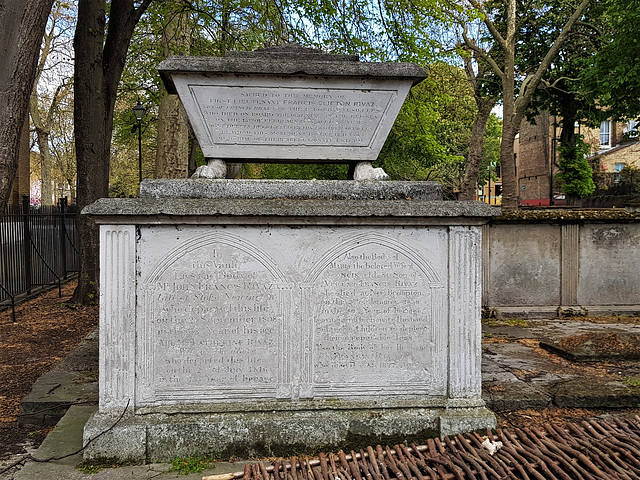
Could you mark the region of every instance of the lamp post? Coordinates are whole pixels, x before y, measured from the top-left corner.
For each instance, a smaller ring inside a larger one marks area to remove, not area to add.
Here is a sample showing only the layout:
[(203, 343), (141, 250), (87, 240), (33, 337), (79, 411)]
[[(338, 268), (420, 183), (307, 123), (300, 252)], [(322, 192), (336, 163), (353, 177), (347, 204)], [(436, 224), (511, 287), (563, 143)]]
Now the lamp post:
[(141, 141), (141, 125), (143, 118), (145, 114), (145, 109), (138, 98), (137, 104), (132, 108), (134, 114), (137, 121), (138, 136), (139, 150), (139, 181), (141, 184), (142, 178), (142, 164)]
[(491, 204), (491, 164), (489, 164), (488, 169), (488, 204)]

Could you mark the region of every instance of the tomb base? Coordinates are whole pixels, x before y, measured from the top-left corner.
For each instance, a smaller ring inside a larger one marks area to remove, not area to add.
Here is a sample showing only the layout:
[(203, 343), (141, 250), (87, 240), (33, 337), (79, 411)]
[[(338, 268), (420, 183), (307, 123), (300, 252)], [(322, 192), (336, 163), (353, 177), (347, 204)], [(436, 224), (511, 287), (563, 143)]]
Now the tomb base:
[(244, 411), (222, 411), (214, 406), (206, 413), (201, 406), (182, 407), (179, 412), (152, 408), (144, 413), (122, 415), (117, 412), (94, 414), (85, 427), (84, 443), (103, 432), (108, 431), (89, 444), (84, 453), (85, 461), (115, 460), (134, 463), (157, 462), (199, 455), (220, 455), (224, 457), (269, 457), (316, 453), (320, 451), (355, 450), (371, 445), (393, 445), (404, 442), (422, 444), (429, 438), (483, 430), (495, 426), (495, 416), (478, 401), (393, 402), (394, 406), (384, 406), (384, 402), (353, 402), (337, 400), (330, 405), (315, 402), (304, 409), (283, 409), (281, 404), (271, 405), (258, 410), (253, 406)]
[(84, 210), (100, 225), (100, 408), (85, 428), (85, 442), (107, 430), (83, 452), (87, 460), (153, 461), (205, 452), (240, 455), (265, 455), (421, 439), (492, 427), (495, 421), (481, 399), (480, 271), (482, 227), (497, 210), (479, 202), (450, 202), (433, 199), (439, 188), (429, 183), (307, 182), (188, 181), (143, 184), (139, 199), (103, 199)]

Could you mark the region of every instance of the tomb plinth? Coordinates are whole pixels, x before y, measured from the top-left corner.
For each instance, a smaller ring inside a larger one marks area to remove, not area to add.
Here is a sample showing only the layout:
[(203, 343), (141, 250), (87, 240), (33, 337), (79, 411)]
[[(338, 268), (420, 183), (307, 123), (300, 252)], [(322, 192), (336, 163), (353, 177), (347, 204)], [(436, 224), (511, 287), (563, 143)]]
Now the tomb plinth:
[[(178, 192), (157, 194), (158, 181), (143, 182), (142, 192), (152, 196), (135, 199), (102, 199), (85, 210), (100, 226), (101, 263), (100, 302), (100, 408), (85, 427), (85, 441), (110, 428), (126, 408), (125, 418), (85, 450), (87, 460), (114, 457), (131, 461), (154, 461), (208, 451), (244, 455), (272, 455), (295, 449), (423, 439), (430, 435), (446, 435), (492, 426), (495, 420), (481, 399), (480, 354), (480, 269), (481, 227), (497, 210), (481, 203), (407, 199), (402, 182), (385, 182), (386, 190), (359, 199), (347, 196), (353, 181), (335, 182), (327, 200), (313, 182), (301, 182), (292, 192), (273, 199), (274, 180), (266, 182), (262, 199), (260, 182), (237, 181), (235, 199), (226, 180), (184, 180)], [(413, 183), (413, 196), (430, 198), (440, 190), (439, 184)], [(197, 192), (200, 198), (181, 197), (188, 192)]]
[[(432, 182), (234, 180), (197, 178), (180, 180), (145, 180), (136, 199), (102, 199), (82, 210), (100, 227), (100, 407), (85, 426), (85, 460), (154, 461), (211, 453), (239, 456), (272, 456), (327, 448), (359, 448), (368, 444), (423, 441), (430, 436), (455, 434), (495, 426), (495, 419), (481, 398), (480, 293), (481, 227), (500, 211), (483, 203), (442, 201), (442, 186)], [(241, 60), (170, 60), (178, 73), (170, 75), (191, 113), (192, 125), (211, 139), (209, 154), (216, 161), (249, 159), (263, 154), (262, 160), (373, 160), (400, 106), (395, 103), (419, 76), (415, 66), (372, 66), (315, 52), (317, 62), (291, 60), (278, 71), (276, 52), (247, 53)], [(319, 114), (310, 124), (322, 129), (328, 144), (298, 128), (289, 131), (286, 122), (273, 121), (283, 136), (274, 144), (262, 137), (262, 116), (244, 124), (242, 112), (302, 113), (305, 119), (317, 109)], [(341, 115), (361, 115), (337, 104), (332, 110), (319, 102), (338, 102), (338, 90), (350, 102), (374, 102), (369, 117), (345, 144), (327, 125), (344, 126)], [(386, 68), (394, 83), (400, 76), (407, 86), (383, 87), (378, 78)], [(284, 99), (302, 99), (313, 92), (307, 103), (285, 108)], [(243, 69), (256, 70), (261, 57), (260, 73), (246, 78)], [(224, 111), (232, 112), (233, 121), (222, 119)], [(341, 75), (327, 75), (329, 64)], [(239, 133), (228, 133), (230, 121)], [(273, 98), (275, 104), (256, 102)]]

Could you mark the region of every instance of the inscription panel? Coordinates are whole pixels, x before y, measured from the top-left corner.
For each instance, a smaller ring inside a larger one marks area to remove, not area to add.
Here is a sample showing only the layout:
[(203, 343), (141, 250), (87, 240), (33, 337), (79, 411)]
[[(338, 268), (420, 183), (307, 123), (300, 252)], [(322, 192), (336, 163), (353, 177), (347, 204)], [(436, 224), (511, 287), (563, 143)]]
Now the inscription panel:
[(447, 309), (445, 299), (447, 235), (446, 228), (383, 228), (374, 233), (365, 228), (344, 228), (238, 227), (214, 228), (187, 226), (178, 228), (153, 226), (140, 229), (139, 288), (138, 306), (140, 313), (137, 355), (137, 405), (282, 398), (345, 397), (368, 395), (446, 395)]
[(324, 88), (281, 88), (222, 86), (191, 86), (190, 90), (198, 106), (211, 141), (216, 144), (332, 146), (349, 146), (366, 147), (370, 145), (374, 134), (395, 92), (378, 90), (351, 90)]
[(314, 327), (312, 344), (313, 358), (311, 383), (315, 395), (329, 394), (359, 386), (359, 391), (350, 392), (356, 395), (389, 389), (397, 391), (402, 385), (404, 393), (445, 393), (445, 384), (439, 373), (433, 370), (438, 367), (435, 331), (443, 290), (441, 281), (426, 262), (419, 263), (406, 252), (387, 245), (370, 244), (348, 249), (329, 261), (315, 282), (313, 314)]
[(147, 282), (145, 288), (147, 315), (151, 315), (150, 331), (153, 348), (153, 362), (148, 373), (155, 398), (175, 398), (185, 395), (227, 398), (230, 391), (257, 396), (274, 396), (284, 374), (282, 366), (278, 363), (282, 346), (282, 289), (266, 261), (244, 245), (229, 238), (210, 237), (190, 242), (174, 253)]
[(631, 305), (640, 303), (640, 282), (637, 275), (621, 275), (620, 272), (638, 272), (640, 268), (640, 255), (637, 254), (640, 243), (640, 234), (633, 224), (594, 224), (590, 225), (581, 225), (578, 235), (579, 239), (575, 246), (580, 248), (575, 254), (578, 258), (576, 267), (579, 272), (577, 282), (577, 301), (579, 305), (599, 304), (604, 305)]
[(411, 86), (411, 78), (332, 77), (285, 77), (270, 75), (253, 76), (224, 74), (208, 76), (176, 72), (172, 77), (181, 100), (205, 157), (242, 162), (294, 161), (299, 162), (372, 161), (377, 158)]

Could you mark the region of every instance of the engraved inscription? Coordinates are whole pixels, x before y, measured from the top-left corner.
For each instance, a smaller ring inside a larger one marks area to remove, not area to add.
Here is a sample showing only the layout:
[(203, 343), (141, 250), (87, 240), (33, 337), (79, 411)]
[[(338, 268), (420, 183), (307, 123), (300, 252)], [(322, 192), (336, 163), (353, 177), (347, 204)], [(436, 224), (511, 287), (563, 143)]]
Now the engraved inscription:
[(196, 388), (209, 388), (219, 386), (233, 386), (239, 388), (261, 384), (271, 386), (278, 382), (278, 340), (281, 336), (281, 324), (278, 288), (266, 267), (248, 252), (226, 244), (213, 244), (190, 251), (175, 261), (150, 286), (154, 316), (152, 331), (155, 346), (154, 381), (156, 390), (179, 387)]
[(420, 267), (405, 254), (383, 246), (369, 245), (347, 251), (330, 262), (317, 280), (313, 370), (315, 384), (349, 383), (366, 384), (385, 382), (394, 384), (427, 382), (432, 378), (433, 352), (433, 320), (431, 316), (431, 290)]
[(365, 147), (370, 144), (377, 127), (396, 92), (380, 90), (348, 90), (334, 89), (242, 87), (232, 86), (190, 86), (191, 91), (205, 121), (213, 144), (338, 146), (354, 146)]

